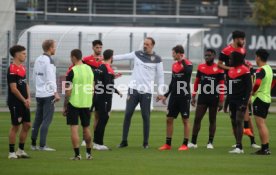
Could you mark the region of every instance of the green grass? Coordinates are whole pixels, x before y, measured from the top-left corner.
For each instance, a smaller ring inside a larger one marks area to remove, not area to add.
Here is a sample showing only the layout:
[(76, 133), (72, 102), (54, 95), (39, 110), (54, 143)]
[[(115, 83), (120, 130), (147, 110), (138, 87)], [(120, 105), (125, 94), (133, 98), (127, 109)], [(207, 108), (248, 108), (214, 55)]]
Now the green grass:
[[(65, 123), (65, 118), (60, 115), (60, 113), (56, 113), (48, 136), (48, 145), (57, 149), (57, 152), (43, 152), (30, 150), (30, 139), (27, 140), (25, 151), (31, 155), (31, 159), (8, 160), (8, 133), (10, 125), (10, 118), (8, 113), (0, 113), (0, 171), (2, 175), (25, 174), (45, 175), (60, 174), (69, 175), (84, 174), (107, 175), (105, 174), (120, 175), (139, 175), (156, 174), (160, 175), (197, 174), (211, 175), (220, 174), (247, 174), (254, 175), (267, 174), (265, 175), (275, 174), (276, 170), (275, 161), (276, 163), (276, 143), (275, 139), (276, 127), (276, 114), (270, 114), (267, 121), (271, 137), (271, 143), (270, 143), (272, 154), (271, 156), (259, 156), (249, 155), (256, 150), (249, 147), (249, 138), (245, 137), (243, 139), (245, 155), (232, 155), (228, 154), (232, 144), (234, 144), (229, 117), (223, 113), (219, 113), (217, 120), (217, 133), (215, 139), (215, 150), (207, 150), (205, 146), (208, 138), (208, 120), (207, 116), (203, 119), (202, 126), (198, 139), (199, 148), (195, 150), (191, 150), (183, 152), (178, 152), (177, 148), (181, 145), (183, 137), (183, 128), (179, 117), (175, 122), (175, 126), (172, 144), (174, 150), (161, 152), (156, 149), (165, 142), (165, 121), (166, 117), (164, 112), (152, 112), (151, 119), (150, 149), (142, 149), (142, 121), (140, 112), (136, 112), (132, 120), (129, 137), (129, 147), (122, 149), (115, 148), (121, 139), (121, 135), (123, 118), (123, 113), (119, 112), (113, 112), (107, 127), (105, 139), (105, 144), (111, 147), (112, 151), (101, 152), (93, 150), (94, 160), (89, 161), (85, 160), (77, 161), (70, 161), (69, 159), (73, 154), (71, 146), (69, 128)], [(85, 149), (81, 147), (81, 153), (84, 158)], [(194, 115), (192, 112), (191, 117), (191, 130)], [(260, 143), (257, 135), (256, 140)]]

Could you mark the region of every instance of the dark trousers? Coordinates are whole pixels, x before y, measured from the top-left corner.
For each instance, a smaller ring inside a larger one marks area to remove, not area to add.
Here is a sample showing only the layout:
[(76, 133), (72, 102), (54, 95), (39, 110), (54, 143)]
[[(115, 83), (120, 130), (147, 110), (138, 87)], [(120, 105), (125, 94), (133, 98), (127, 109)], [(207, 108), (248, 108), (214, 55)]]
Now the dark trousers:
[(99, 119), (96, 127), (94, 133), (94, 143), (101, 145), (102, 145), (105, 143), (103, 142), (105, 130), (107, 123), (109, 119), (109, 113), (111, 109), (111, 107), (112, 99), (105, 100), (99, 99), (100, 100), (95, 104), (100, 106), (96, 108), (98, 109), (97, 111), (99, 115)]
[(150, 110), (152, 94), (148, 93), (144, 93), (138, 92), (139, 91), (133, 89), (129, 89), (127, 98), (125, 114), (124, 118), (123, 129), (122, 139), (123, 141), (127, 141), (127, 139), (131, 122), (131, 119), (134, 111), (139, 102), (140, 104), (141, 112), (143, 120), (143, 135), (144, 137), (143, 144), (148, 144), (149, 135), (150, 127)]
[(52, 101), (54, 98), (54, 96), (49, 96), (51, 97), (37, 98), (36, 97), (37, 105), (37, 106), (35, 118), (32, 129), (32, 133), (31, 138), (32, 140), (36, 140), (37, 139), (39, 130), (40, 130), (40, 146), (43, 147), (46, 145), (46, 140), (48, 132), (49, 127), (52, 121), (54, 112), (55, 109), (54, 104)]

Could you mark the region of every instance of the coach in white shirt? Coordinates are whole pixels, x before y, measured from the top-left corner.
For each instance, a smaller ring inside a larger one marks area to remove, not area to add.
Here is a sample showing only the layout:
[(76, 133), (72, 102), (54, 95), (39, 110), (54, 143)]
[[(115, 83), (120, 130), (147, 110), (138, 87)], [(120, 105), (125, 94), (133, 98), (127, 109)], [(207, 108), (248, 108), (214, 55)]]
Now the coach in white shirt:
[[(55, 55), (56, 48), (56, 44), (54, 40), (45, 40), (42, 45), (44, 53), (35, 60), (33, 75), (33, 79), (35, 84), (37, 105), (36, 112), (35, 120), (33, 124), (32, 133), (31, 140), (32, 138), (32, 144), (31, 149), (34, 150), (38, 149), (45, 151), (55, 151), (55, 149), (51, 148), (46, 145), (46, 140), (48, 132), (48, 129), (52, 121), (53, 116), (55, 108), (53, 104), (61, 99), (57, 92), (56, 75), (56, 69), (53, 58), (50, 56)], [(39, 128), (40, 130), (40, 142), (39, 147), (35, 144), (38, 136)]]
[(154, 84), (155, 76), (157, 76), (158, 83), (158, 87), (164, 85), (164, 79), (163, 64), (160, 56), (156, 55), (153, 49), (155, 42), (153, 38), (147, 37), (144, 41), (143, 51), (137, 51), (126, 54), (121, 55), (117, 55), (113, 57), (113, 61), (124, 60), (134, 60), (134, 66), (131, 78), (131, 82), (129, 83), (129, 87), (126, 105), (125, 115), (124, 119), (122, 140), (119, 146), (117, 147), (122, 148), (127, 147), (128, 145), (127, 139), (130, 125), (132, 116), (136, 106), (140, 103), (141, 110), (143, 121), (143, 137), (144, 135), (143, 146), (144, 148), (148, 148), (149, 133), (150, 127), (150, 108), (152, 95), (154, 88)]

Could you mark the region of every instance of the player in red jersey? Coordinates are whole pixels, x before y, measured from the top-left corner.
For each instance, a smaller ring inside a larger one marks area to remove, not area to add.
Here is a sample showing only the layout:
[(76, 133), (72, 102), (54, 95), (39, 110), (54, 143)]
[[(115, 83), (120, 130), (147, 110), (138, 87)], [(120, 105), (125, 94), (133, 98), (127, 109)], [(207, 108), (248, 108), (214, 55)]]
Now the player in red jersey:
[[(209, 139), (207, 143), (207, 149), (214, 149), (213, 140), (215, 135), (216, 127), (216, 121), (217, 111), (221, 110), (223, 106), (224, 96), (224, 71), (218, 67), (214, 60), (216, 56), (215, 50), (211, 49), (207, 49), (205, 53), (205, 63), (203, 63), (198, 66), (196, 78), (194, 84), (194, 90), (192, 94), (192, 100), (191, 102), (192, 106), (196, 106), (195, 118), (194, 121), (192, 137), (191, 143), (187, 144), (189, 148), (197, 148), (197, 137), (201, 126), (201, 122), (206, 112), (209, 108)], [(196, 95), (198, 91), (198, 95), (197, 106), (196, 105)]]
[[(24, 146), (29, 130), (31, 126), (30, 117), (30, 103), (31, 105), (30, 89), (26, 79), (26, 70), (23, 64), (26, 58), (26, 50), (24, 46), (16, 45), (10, 48), (10, 53), (13, 58), (13, 63), (9, 66), (7, 75), (8, 87), (8, 106), (10, 111), (11, 117), (11, 121), (12, 125), (9, 134), (9, 154), (8, 158), (10, 159), (25, 158), (29, 158), (29, 156), (24, 150)], [(20, 128), (20, 124), (22, 124), (22, 128), (19, 135), (19, 148), (15, 153), (15, 147), (16, 137), (17, 133)]]
[[(171, 143), (173, 131), (173, 126), (174, 118), (175, 120), (180, 112), (184, 128), (184, 139), (182, 145), (177, 150), (182, 151), (188, 150), (189, 127), (190, 105), (191, 94), (190, 93), (190, 81), (193, 67), (191, 62), (184, 56), (184, 49), (182, 45), (176, 45), (172, 50), (172, 55), (175, 61), (175, 62), (172, 66), (172, 77), (168, 92), (162, 97), (157, 97), (157, 101), (162, 100), (163, 104), (165, 104), (167, 97), (170, 95), (168, 106), (167, 121), (167, 132), (166, 130), (167, 135), (165, 144), (159, 148), (160, 151), (167, 150), (171, 150)], [(180, 84), (184, 82), (184, 89), (181, 89)]]
[[(90, 66), (93, 71), (94, 75), (94, 83), (96, 86), (97, 82), (97, 75), (95, 72), (98, 67), (103, 63), (102, 48), (102, 41), (98, 40), (94, 40), (92, 43), (93, 48), (93, 54), (89, 56), (87, 56), (82, 59), (84, 63)], [(96, 109), (94, 113), (94, 117), (93, 130), (95, 131), (99, 118), (99, 115), (97, 110)], [(97, 95), (95, 94), (94, 93), (92, 106), (91, 109), (92, 112), (94, 109), (94, 104), (95, 104), (97, 99)], [(85, 142), (82, 142), (82, 146), (85, 146)]]
[[(229, 57), (232, 52), (238, 52), (245, 56), (246, 54), (246, 49), (244, 48), (245, 40), (245, 33), (241, 31), (234, 31), (232, 34), (232, 36), (233, 42), (224, 48), (221, 52), (219, 56), (218, 67), (224, 70), (225, 70), (226, 78), (226, 82), (227, 84), (228, 76), (228, 70), (231, 68), (229, 64)], [(226, 98), (224, 107), (224, 111), (227, 112), (228, 104), (228, 98)]]
[(109, 49), (108, 49), (103, 52), (104, 59), (104, 63), (98, 68), (96, 73), (98, 78), (99, 87), (101, 87), (99, 91), (95, 90), (95, 94), (98, 98), (95, 104), (94, 103), (95, 109), (95, 111), (97, 111), (99, 118), (97, 125), (94, 132), (94, 139), (93, 148), (97, 150), (111, 150), (106, 146), (104, 144), (104, 138), (105, 128), (108, 122), (110, 115), (112, 104), (113, 93), (116, 93), (122, 97), (122, 94), (114, 87), (114, 83), (115, 75), (113, 68), (112, 70), (113, 54), (113, 50)]
[(243, 124), (245, 113), (248, 107), (249, 100), (251, 93), (252, 87), (252, 83), (250, 71), (244, 64), (244, 55), (238, 52), (233, 51), (230, 55), (230, 63), (231, 67), (228, 72), (228, 85), (229, 107), (232, 126), (234, 134), (236, 141), (236, 148), (231, 151), (229, 151), (229, 153), (240, 154), (244, 153), (242, 145), (243, 128)]
[[(245, 42), (245, 33), (241, 31), (234, 31), (233, 33), (232, 31), (232, 36), (233, 42), (224, 48), (221, 52), (219, 58), (218, 65), (221, 69), (225, 70), (225, 76), (226, 84), (228, 81), (228, 70), (231, 68), (229, 64), (229, 57), (232, 52), (237, 52), (241, 54), (245, 57), (246, 55), (246, 49), (244, 48)], [(249, 108), (246, 112), (245, 114), (244, 127), (245, 125), (244, 134), (245, 134), (249, 136), (251, 143), (251, 147), (256, 148), (260, 148), (260, 146), (256, 144), (254, 135), (253, 130), (253, 124), (251, 119), (249, 116)], [(249, 69), (253, 76), (253, 73), (252, 64), (248, 61), (245, 61), (244, 63)], [(229, 101), (227, 96), (225, 100), (224, 108), (224, 112), (227, 112), (228, 105)], [(234, 148), (237, 145), (233, 145)], [(230, 87), (226, 88), (229, 89), (229, 88)]]

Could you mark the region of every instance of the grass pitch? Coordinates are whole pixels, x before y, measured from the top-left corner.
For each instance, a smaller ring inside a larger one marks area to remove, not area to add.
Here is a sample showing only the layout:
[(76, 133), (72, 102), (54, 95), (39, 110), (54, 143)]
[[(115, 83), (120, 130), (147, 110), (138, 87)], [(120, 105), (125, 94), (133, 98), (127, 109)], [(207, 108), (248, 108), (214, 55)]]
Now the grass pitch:
[[(94, 160), (72, 161), (68, 159), (73, 156), (73, 152), (71, 144), (69, 128), (65, 123), (65, 118), (61, 114), (56, 112), (48, 136), (48, 145), (58, 150), (55, 152), (30, 151), (30, 133), (25, 148), (26, 152), (31, 156), (31, 159), (8, 160), (8, 134), (10, 126), (10, 118), (9, 113), (0, 113), (0, 171), (2, 175), (22, 175), (27, 174), (42, 175), (55, 175), (59, 174), (70, 175), (82, 174), (107, 175), (157, 175), (204, 174), (202, 175), (241, 174), (258, 175), (262, 174), (271, 175), (276, 173), (276, 139), (276, 114), (270, 114), (267, 121), (270, 132), (270, 144), (272, 155), (268, 156), (261, 156), (249, 155), (256, 150), (250, 147), (250, 140), (246, 135), (243, 139), (245, 155), (230, 155), (228, 152), (234, 143), (234, 138), (232, 134), (230, 120), (227, 114), (219, 113), (217, 119), (217, 130), (214, 142), (215, 150), (207, 150), (206, 145), (208, 138), (208, 116), (204, 117), (198, 139), (198, 149), (181, 152), (177, 151), (183, 140), (183, 127), (179, 117), (175, 122), (174, 133), (172, 141), (173, 150), (160, 152), (158, 149), (165, 141), (165, 121), (166, 117), (164, 112), (152, 112), (151, 118), (150, 145), (149, 149), (142, 149), (142, 120), (140, 112), (135, 112), (133, 117), (129, 135), (129, 147), (122, 149), (115, 148), (121, 140), (123, 117), (123, 112), (113, 112), (106, 129), (105, 140), (105, 145), (110, 147), (113, 151), (93, 151)], [(260, 143), (257, 129), (255, 126), (256, 139), (257, 143)], [(190, 117), (191, 131), (194, 116), (193, 112)], [(85, 157), (85, 148), (83, 146), (81, 150), (82, 157)], [(32, 114), (32, 122), (34, 118), (34, 114)], [(19, 146), (17, 141), (16, 148)]]

